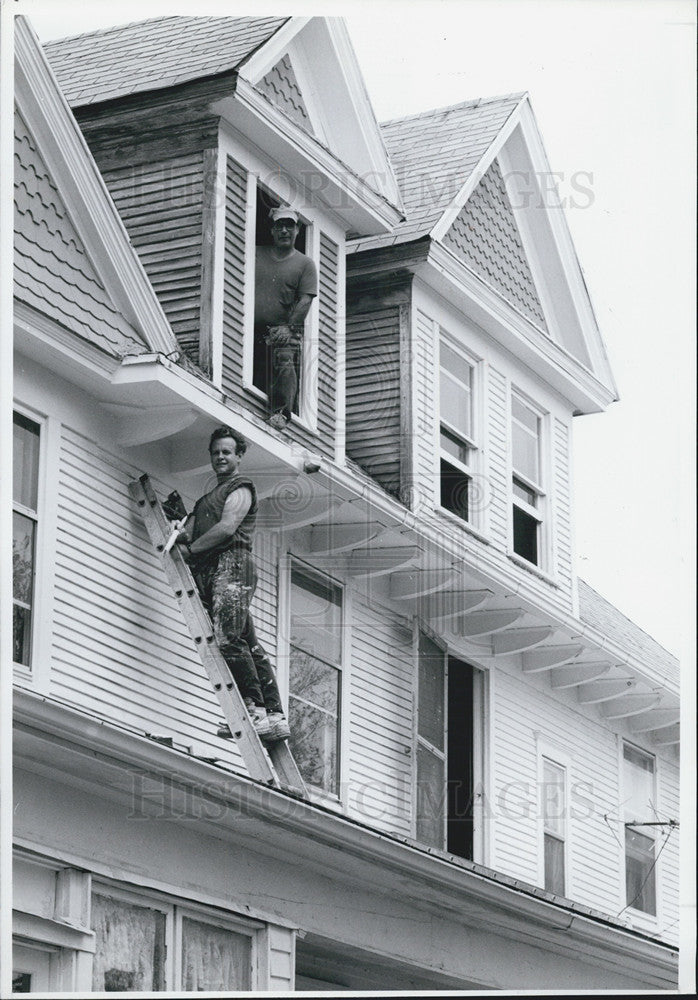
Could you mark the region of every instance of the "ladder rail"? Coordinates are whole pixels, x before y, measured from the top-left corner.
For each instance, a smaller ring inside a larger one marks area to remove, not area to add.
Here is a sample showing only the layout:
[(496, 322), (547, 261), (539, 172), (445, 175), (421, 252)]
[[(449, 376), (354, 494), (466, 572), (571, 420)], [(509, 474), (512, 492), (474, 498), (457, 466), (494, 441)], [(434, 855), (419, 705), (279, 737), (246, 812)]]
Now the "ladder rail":
[(190, 569), (176, 546), (170, 552), (164, 553), (165, 544), (171, 532), (171, 526), (153, 489), (148, 476), (143, 474), (140, 479), (129, 484), (129, 492), (138, 506), (150, 538), (157, 551), (163, 556), (161, 564), (177, 598), (185, 620), (204, 667), (220, 703), (224, 717), (236, 741), (248, 771), (251, 777), (307, 798), (307, 789), (286, 741), (278, 741), (265, 748), (255, 729), (236, 684), (215, 639), (210, 619), (201, 599)]

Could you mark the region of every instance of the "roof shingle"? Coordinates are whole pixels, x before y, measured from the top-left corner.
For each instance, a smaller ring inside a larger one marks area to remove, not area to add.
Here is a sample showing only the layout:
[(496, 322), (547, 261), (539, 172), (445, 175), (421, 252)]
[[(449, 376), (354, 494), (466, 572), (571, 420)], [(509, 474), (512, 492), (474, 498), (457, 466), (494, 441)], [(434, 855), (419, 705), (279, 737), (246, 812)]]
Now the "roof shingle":
[(49, 42), (43, 47), (69, 104), (77, 107), (125, 96), (134, 92), (164, 88), (234, 69), (290, 19), (286, 17), (191, 17), (172, 16), (152, 19)]

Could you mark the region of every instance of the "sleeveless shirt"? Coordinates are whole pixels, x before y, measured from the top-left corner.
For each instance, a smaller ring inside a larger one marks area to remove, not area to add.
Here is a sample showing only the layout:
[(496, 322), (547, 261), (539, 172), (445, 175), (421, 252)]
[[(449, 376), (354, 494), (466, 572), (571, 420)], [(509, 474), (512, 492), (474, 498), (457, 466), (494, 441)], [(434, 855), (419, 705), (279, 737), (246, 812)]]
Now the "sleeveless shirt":
[(197, 501), (193, 510), (194, 522), (192, 541), (196, 540), (212, 527), (220, 521), (225, 503), (230, 494), (241, 487), (248, 487), (252, 496), (252, 503), (247, 513), (231, 538), (225, 543), (207, 551), (198, 558), (205, 559), (235, 548), (243, 548), (251, 552), (258, 507), (255, 487), (250, 479), (241, 475), (235, 475), (221, 483)]

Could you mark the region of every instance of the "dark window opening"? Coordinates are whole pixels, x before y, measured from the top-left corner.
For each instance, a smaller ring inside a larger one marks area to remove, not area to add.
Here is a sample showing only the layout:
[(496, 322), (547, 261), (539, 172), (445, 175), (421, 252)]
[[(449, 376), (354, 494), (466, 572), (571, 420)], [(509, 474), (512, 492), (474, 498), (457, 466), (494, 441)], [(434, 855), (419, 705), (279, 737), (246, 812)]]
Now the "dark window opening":
[(459, 470), (442, 458), (440, 464), (440, 502), (441, 506), (466, 521), (469, 521), (469, 495), (470, 477), (463, 472)]
[(538, 520), (515, 505), (513, 509), (513, 546), (514, 552), (534, 565), (538, 565)]
[(12, 983), (12, 993), (32, 993), (31, 982), (31, 974), (22, 972), (17, 973), (13, 972)]
[(449, 657), (448, 668), (448, 745), (447, 764), (448, 786), (447, 849), (452, 854), (473, 861), (474, 843), (474, 740), (473, 707), (474, 668), (459, 660)]
[[(256, 246), (272, 246), (271, 221), (269, 214), (272, 209), (280, 206), (281, 202), (262, 187), (257, 185), (255, 239)], [(266, 395), (269, 395), (270, 375), (270, 361), (267, 350), (259, 335), (255, 335), (253, 365), (253, 385)], [(301, 224), (299, 233), (294, 247), (302, 253), (306, 252), (306, 228)], [(300, 388), (301, 382), (301, 372), (300, 355), (295, 358), (296, 377)], [(299, 389), (293, 411), (297, 414), (300, 395)]]
[(655, 850), (655, 842), (652, 838), (638, 832), (631, 827), (626, 827), (625, 834), (626, 874), (626, 897), (628, 906), (656, 917)]

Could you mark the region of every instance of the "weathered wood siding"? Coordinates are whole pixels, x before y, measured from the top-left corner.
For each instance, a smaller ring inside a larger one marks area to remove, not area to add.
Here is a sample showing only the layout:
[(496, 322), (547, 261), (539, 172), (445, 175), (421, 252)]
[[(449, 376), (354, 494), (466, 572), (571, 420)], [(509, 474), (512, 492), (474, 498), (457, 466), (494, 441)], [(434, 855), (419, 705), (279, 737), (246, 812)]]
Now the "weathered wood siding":
[(396, 616), (389, 611), (377, 607), (357, 595), (353, 608), (351, 682), (351, 715), (347, 722), (350, 727), (350, 810), (360, 819), (380, 829), (397, 831), (406, 835), (411, 834), (411, 796), (413, 689), (413, 662), (410, 633)]
[[(138, 732), (172, 736), (178, 744), (192, 745), (197, 753), (219, 758), (245, 770), (234, 746), (215, 737), (216, 724), (222, 717), (220, 707), (197, 655), (194, 644), (128, 491), (128, 482), (140, 472), (79, 433), (64, 426), (61, 440), (56, 561), (55, 619), (53, 636), (51, 694)], [(260, 590), (263, 602), (275, 607), (275, 584), (263, 553)], [(261, 617), (260, 635), (268, 642), (276, 621), (267, 614)], [(174, 484), (158, 484), (158, 492), (168, 492)]]
[[(243, 385), (243, 338), (245, 330), (244, 297), (248, 263), (246, 252), (246, 206), (247, 170), (228, 155), (226, 189), (222, 372), (222, 390), (233, 399), (263, 420), (267, 417), (265, 402), (251, 392), (246, 392)], [(340, 247), (322, 232), (320, 238), (319, 282), (318, 427), (317, 434), (295, 423), (285, 431), (296, 441), (327, 456), (334, 457), (336, 425), (336, 404), (338, 293), (337, 284)]]
[(198, 362), (201, 317), (202, 241), (203, 209), (203, 152), (195, 152), (151, 162), (103, 170), (103, 176), (153, 287), (182, 349), (192, 361)]
[(116, 309), (86, 250), (48, 168), (27, 125), (20, 114), (16, 112), (14, 165), (15, 219), (14, 289), (17, 297), (111, 354), (141, 353), (146, 346)]
[(397, 497), (401, 483), (400, 340), (400, 306), (395, 304), (347, 315), (346, 340), (346, 449), (348, 457), (354, 460), (385, 489)]

